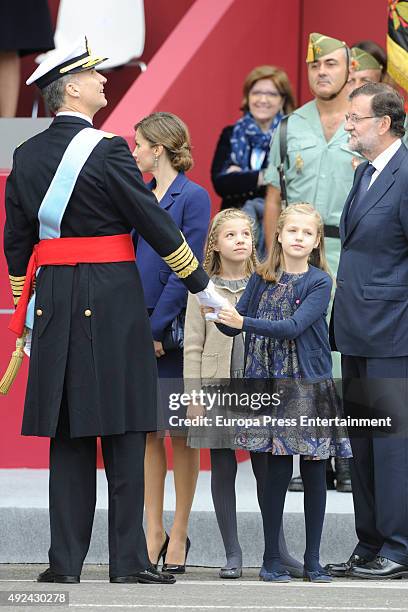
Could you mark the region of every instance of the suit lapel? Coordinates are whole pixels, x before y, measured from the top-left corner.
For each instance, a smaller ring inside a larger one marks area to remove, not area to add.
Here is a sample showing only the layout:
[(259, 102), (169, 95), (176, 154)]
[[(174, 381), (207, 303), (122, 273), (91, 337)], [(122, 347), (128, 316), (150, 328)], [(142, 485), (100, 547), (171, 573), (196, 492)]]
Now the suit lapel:
[(343, 209), (340, 221), (339, 228), (341, 242), (343, 243), (346, 237), (346, 221), (350, 206), (351, 203), (354, 197), (360, 182), (361, 176), (368, 164), (368, 162), (359, 165), (355, 172), (355, 177), (351, 191), (349, 193), (345, 203)]
[[(387, 192), (395, 181), (395, 175), (406, 155), (407, 151), (403, 143), (398, 150), (388, 163), (368, 190), (363, 200), (359, 202), (358, 210), (355, 211), (345, 233), (345, 240), (347, 240), (363, 217), (368, 213)], [(347, 211), (350, 205), (351, 200), (354, 195), (362, 176), (360, 174), (347, 201)], [(363, 172), (367, 164), (362, 164), (361, 172)]]
[(361, 220), (369, 211), (385, 194), (394, 182), (394, 176), (386, 166), (367, 192), (363, 200), (359, 201), (358, 209), (353, 214), (347, 227), (347, 236), (350, 235)]
[(187, 179), (183, 173), (179, 173), (175, 178), (162, 198), (159, 204), (161, 208), (166, 209), (170, 208), (173, 204), (175, 200), (175, 196), (180, 195), (181, 191), (188, 179)]

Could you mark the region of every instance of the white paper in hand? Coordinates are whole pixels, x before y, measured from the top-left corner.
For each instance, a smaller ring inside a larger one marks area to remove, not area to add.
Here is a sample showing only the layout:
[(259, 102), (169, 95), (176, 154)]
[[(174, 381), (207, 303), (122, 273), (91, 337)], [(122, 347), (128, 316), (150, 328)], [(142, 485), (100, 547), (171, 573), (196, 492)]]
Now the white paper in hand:
[(215, 309), (215, 311), (219, 310), (224, 307), (224, 305), (228, 304), (228, 300), (217, 293), (214, 283), (210, 280), (206, 288), (203, 290), (195, 294), (201, 306), (210, 307)]
[(213, 312), (207, 313), (205, 315), (205, 320), (210, 321), (216, 321), (218, 318), (218, 313), (220, 309), (217, 309), (217, 312)]

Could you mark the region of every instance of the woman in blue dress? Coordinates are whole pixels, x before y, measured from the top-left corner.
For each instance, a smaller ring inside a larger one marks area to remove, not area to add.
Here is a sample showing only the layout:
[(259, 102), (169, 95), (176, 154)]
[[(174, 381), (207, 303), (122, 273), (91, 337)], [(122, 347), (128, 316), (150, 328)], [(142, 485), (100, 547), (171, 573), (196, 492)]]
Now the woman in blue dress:
[[(141, 120), (136, 126), (134, 157), (141, 171), (152, 173), (154, 178), (149, 184), (158, 201), (158, 206), (166, 210), (177, 224), (197, 258), (201, 261), (210, 217), (210, 199), (206, 190), (188, 179), (185, 174), (193, 165), (188, 129), (178, 117), (169, 113), (157, 112)], [(145, 507), (147, 523), (146, 536), (150, 561), (155, 565), (163, 558), (163, 570), (173, 573), (183, 573), (190, 544), (187, 534), (188, 521), (199, 471), (199, 450), (187, 447), (185, 435), (171, 435), (176, 503), (173, 525), (169, 536), (165, 531), (163, 523), (164, 486), (167, 470), (167, 462), (164, 435), (153, 432), (147, 435), (145, 462)], [(166, 379), (179, 379), (174, 381), (175, 388), (183, 383), (183, 347), (174, 348), (167, 344), (169, 340), (169, 326), (186, 311), (187, 291), (178, 278), (142, 237), (135, 237), (136, 256), (150, 319), (159, 377), (166, 387)]]

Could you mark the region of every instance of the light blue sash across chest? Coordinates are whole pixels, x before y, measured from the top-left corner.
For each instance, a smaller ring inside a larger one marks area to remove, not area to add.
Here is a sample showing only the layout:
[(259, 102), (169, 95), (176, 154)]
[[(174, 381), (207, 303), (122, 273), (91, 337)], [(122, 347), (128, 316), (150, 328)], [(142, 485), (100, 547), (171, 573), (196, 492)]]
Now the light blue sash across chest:
[[(38, 211), (39, 226), (39, 240), (59, 238), (61, 231), (61, 222), (76, 183), (79, 174), (90, 155), (102, 138), (112, 136), (107, 133), (90, 127), (82, 129), (70, 142), (64, 154)], [(35, 292), (29, 302), (25, 324), (28, 329), (33, 329)]]

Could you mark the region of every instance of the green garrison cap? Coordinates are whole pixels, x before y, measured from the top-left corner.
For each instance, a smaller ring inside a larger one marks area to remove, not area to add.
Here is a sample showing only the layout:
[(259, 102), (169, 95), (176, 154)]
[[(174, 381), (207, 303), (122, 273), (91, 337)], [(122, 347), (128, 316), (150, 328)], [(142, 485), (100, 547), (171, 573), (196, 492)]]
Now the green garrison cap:
[(356, 72), (365, 70), (372, 69), (382, 70), (383, 66), (378, 62), (374, 56), (369, 53), (358, 47), (353, 47), (351, 50), (351, 69)]
[(346, 42), (318, 33), (311, 33), (309, 36), (309, 40), (307, 53), (306, 62), (309, 63), (313, 62), (330, 53), (340, 48), (347, 48)]

